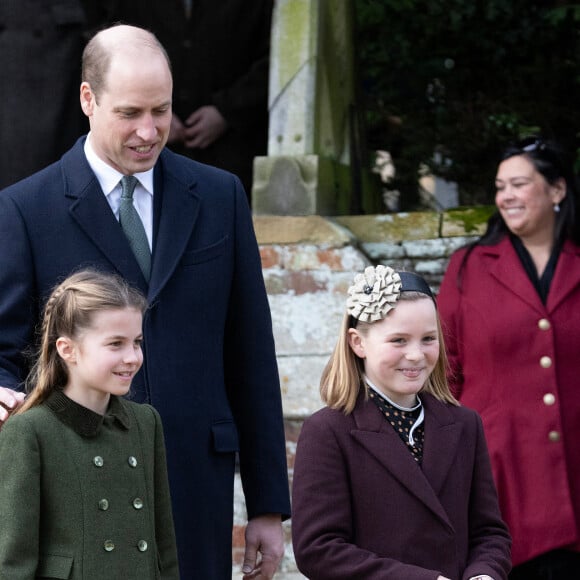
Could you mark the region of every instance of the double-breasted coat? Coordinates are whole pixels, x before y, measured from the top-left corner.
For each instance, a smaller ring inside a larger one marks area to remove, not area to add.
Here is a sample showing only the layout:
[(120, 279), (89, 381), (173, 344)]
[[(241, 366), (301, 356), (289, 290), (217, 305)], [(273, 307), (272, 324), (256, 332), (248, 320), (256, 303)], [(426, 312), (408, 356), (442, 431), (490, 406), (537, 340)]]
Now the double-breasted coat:
[(149, 402), (160, 412), (163, 422), (181, 572), (183, 578), (231, 578), (231, 545), (233, 518), (233, 485), (237, 451), (249, 518), (266, 513), (290, 514), (281, 399), (270, 312), (264, 284), (259, 253), (247, 200), (239, 180), (233, 175), (177, 155), (165, 148), (154, 169), (154, 223), (151, 279), (147, 284), (125, 237), (85, 157), (83, 138), (57, 163), (0, 193), (0, 385), (16, 387), (25, 376), (26, 366), (22, 351), (31, 343), (42, 305), (52, 287), (78, 267), (91, 266), (120, 274), (147, 295), (150, 305), (143, 322), (144, 365), (133, 381), (131, 396), (137, 402)]
[(455, 580), (463, 580), (486, 573), (496, 580), (506, 579), (510, 566), (510, 538), (500, 516), (481, 422), (475, 411), (445, 404), (426, 394), (420, 394), (425, 410), (425, 440), (422, 466), (418, 465), (401, 439), (373, 402), (360, 395), (354, 411), (347, 415), (338, 410), (324, 408), (305, 421), (297, 447), (293, 484), (293, 519), (292, 530), (296, 560), (301, 571), (312, 580), (388, 580), (435, 580), (440, 574)]
[(580, 389), (578, 360), (580, 355), (580, 249), (569, 241), (565, 243), (559, 257), (545, 306), (530, 281), (508, 237), (495, 246), (477, 246), (469, 257), (461, 279), (461, 292), (458, 286), (458, 274), (465, 250), (461, 250), (453, 255), (443, 281), (437, 301), (444, 328), (446, 343), (453, 372), (451, 379), (455, 393), (465, 405), (476, 409), (481, 415), (489, 448), (502, 514), (508, 524), (513, 540), (513, 561), (516, 565), (555, 548), (568, 547), (580, 552), (580, 462), (577, 448), (580, 437)]
[(176, 547), (166, 466), (163, 432), (159, 415), (153, 408), (112, 397), (107, 414), (101, 416), (72, 401), (60, 392), (54, 392), (46, 402), (24, 413), (10, 418), (0, 432), (0, 577), (7, 580), (32, 580), (39, 578), (78, 580), (118, 579), (133, 580), (179, 580)]

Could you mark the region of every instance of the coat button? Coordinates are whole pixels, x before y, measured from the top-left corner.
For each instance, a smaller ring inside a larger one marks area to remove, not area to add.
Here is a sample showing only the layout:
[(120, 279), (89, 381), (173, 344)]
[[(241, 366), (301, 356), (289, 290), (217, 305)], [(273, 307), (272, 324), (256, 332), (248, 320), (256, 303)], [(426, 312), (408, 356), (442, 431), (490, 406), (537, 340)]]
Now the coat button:
[(137, 459), (133, 456), (129, 456), (128, 460), (128, 464), (132, 467), (135, 468), (138, 464)]
[(544, 330), (548, 330), (551, 328), (551, 324), (550, 323), (547, 319), (543, 318), (538, 321), (538, 325), (539, 329)]
[(142, 499), (140, 498), (135, 498), (133, 501), (133, 507), (138, 510), (142, 509), (144, 504)]
[(548, 356), (542, 356), (540, 360), (540, 364), (542, 367), (547, 369), (547, 368), (551, 367), (552, 363), (552, 359)]
[(557, 431), (550, 431), (548, 436), (550, 441), (553, 442), (559, 442), (561, 438), (560, 433)]
[(143, 552), (147, 551), (148, 547), (148, 545), (146, 541), (144, 540), (139, 540), (138, 544), (137, 545), (139, 551)]
[(550, 406), (554, 404), (556, 400), (555, 396), (551, 393), (546, 393), (543, 397), (543, 401), (545, 405)]
[(100, 456), (95, 456), (93, 460), (94, 465), (97, 467), (103, 467), (104, 463), (104, 461), (102, 457)]
[(105, 551), (110, 552), (114, 550), (115, 548), (114, 542), (111, 540), (106, 540), (103, 545)]
[(106, 499), (102, 499), (98, 501), (98, 506), (100, 510), (105, 511), (109, 509), (109, 501)]

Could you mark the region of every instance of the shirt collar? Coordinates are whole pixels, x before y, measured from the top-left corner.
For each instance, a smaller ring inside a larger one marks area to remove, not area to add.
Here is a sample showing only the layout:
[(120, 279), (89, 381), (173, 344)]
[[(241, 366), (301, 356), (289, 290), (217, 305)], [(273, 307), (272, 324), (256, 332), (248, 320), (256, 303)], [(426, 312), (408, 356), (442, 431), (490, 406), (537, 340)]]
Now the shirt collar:
[(69, 398), (61, 391), (54, 391), (47, 399), (44, 404), (54, 413), (61, 422), (71, 428), (79, 435), (83, 437), (90, 438), (97, 436), (101, 430), (106, 418), (110, 418), (119, 423), (121, 427), (127, 430), (130, 428), (130, 421), (129, 416), (122, 400), (114, 395), (111, 395), (109, 406), (105, 415), (101, 415), (77, 403)]
[[(91, 144), (91, 134), (90, 131), (84, 145), (84, 150), (86, 158), (98, 181), (104, 194), (108, 196), (112, 193), (119, 184), (123, 174), (118, 171), (101, 159), (97, 154)], [(147, 193), (153, 196), (153, 175), (154, 169), (152, 168), (145, 172), (135, 173), (134, 175)]]

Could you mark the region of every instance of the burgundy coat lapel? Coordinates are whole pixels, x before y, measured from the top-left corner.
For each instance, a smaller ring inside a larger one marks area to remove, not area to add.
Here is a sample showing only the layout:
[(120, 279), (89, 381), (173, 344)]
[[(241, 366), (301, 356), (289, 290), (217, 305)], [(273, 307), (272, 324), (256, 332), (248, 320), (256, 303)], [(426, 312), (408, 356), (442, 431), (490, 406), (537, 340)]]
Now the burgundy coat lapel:
[[(439, 501), (432, 485), (421, 468), (415, 461), (397, 434), (371, 401), (365, 401), (361, 396), (353, 413), (353, 415), (357, 428), (351, 431), (351, 435), (355, 441), (382, 464), (398, 481), (421, 501), (452, 530), (452, 527), (446, 514)], [(438, 480), (442, 481), (444, 477), (438, 476)], [(439, 443), (433, 442), (438, 447)]]
[(451, 413), (444, 404), (424, 393), (421, 397), (425, 408), (425, 438), (422, 467), (423, 471), (435, 493), (438, 494), (441, 490), (450, 470), (454, 469), (454, 463), (458, 448), (460, 444), (461, 432), (460, 426), (455, 422)]
[(548, 312), (552, 312), (577, 288), (580, 283), (580, 248), (574, 245), (571, 241), (566, 241), (560, 254), (548, 295), (547, 306)]
[(494, 246), (482, 246), (482, 258), (487, 267), (491, 276), (495, 278), (498, 282), (521, 300), (525, 301), (541, 315), (545, 314), (543, 305), (537, 293), (520, 262), (519, 258), (508, 237), (507, 236)]

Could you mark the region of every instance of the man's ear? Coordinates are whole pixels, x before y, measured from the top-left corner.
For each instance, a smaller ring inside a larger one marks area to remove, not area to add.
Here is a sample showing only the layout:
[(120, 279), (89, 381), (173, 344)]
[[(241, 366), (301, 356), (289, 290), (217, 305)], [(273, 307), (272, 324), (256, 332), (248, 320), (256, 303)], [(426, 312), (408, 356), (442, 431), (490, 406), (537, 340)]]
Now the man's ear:
[(72, 363), (76, 362), (76, 351), (74, 342), (68, 337), (59, 337), (56, 341), (56, 348), (59, 355), (66, 363)]
[(365, 358), (364, 339), (356, 329), (350, 328), (348, 331), (348, 342), (350, 347), (356, 355), (360, 358)]
[(96, 99), (94, 94), (88, 82), (85, 81), (80, 84), (80, 101), (81, 107), (85, 115), (88, 117), (92, 116), (94, 107), (96, 103)]

